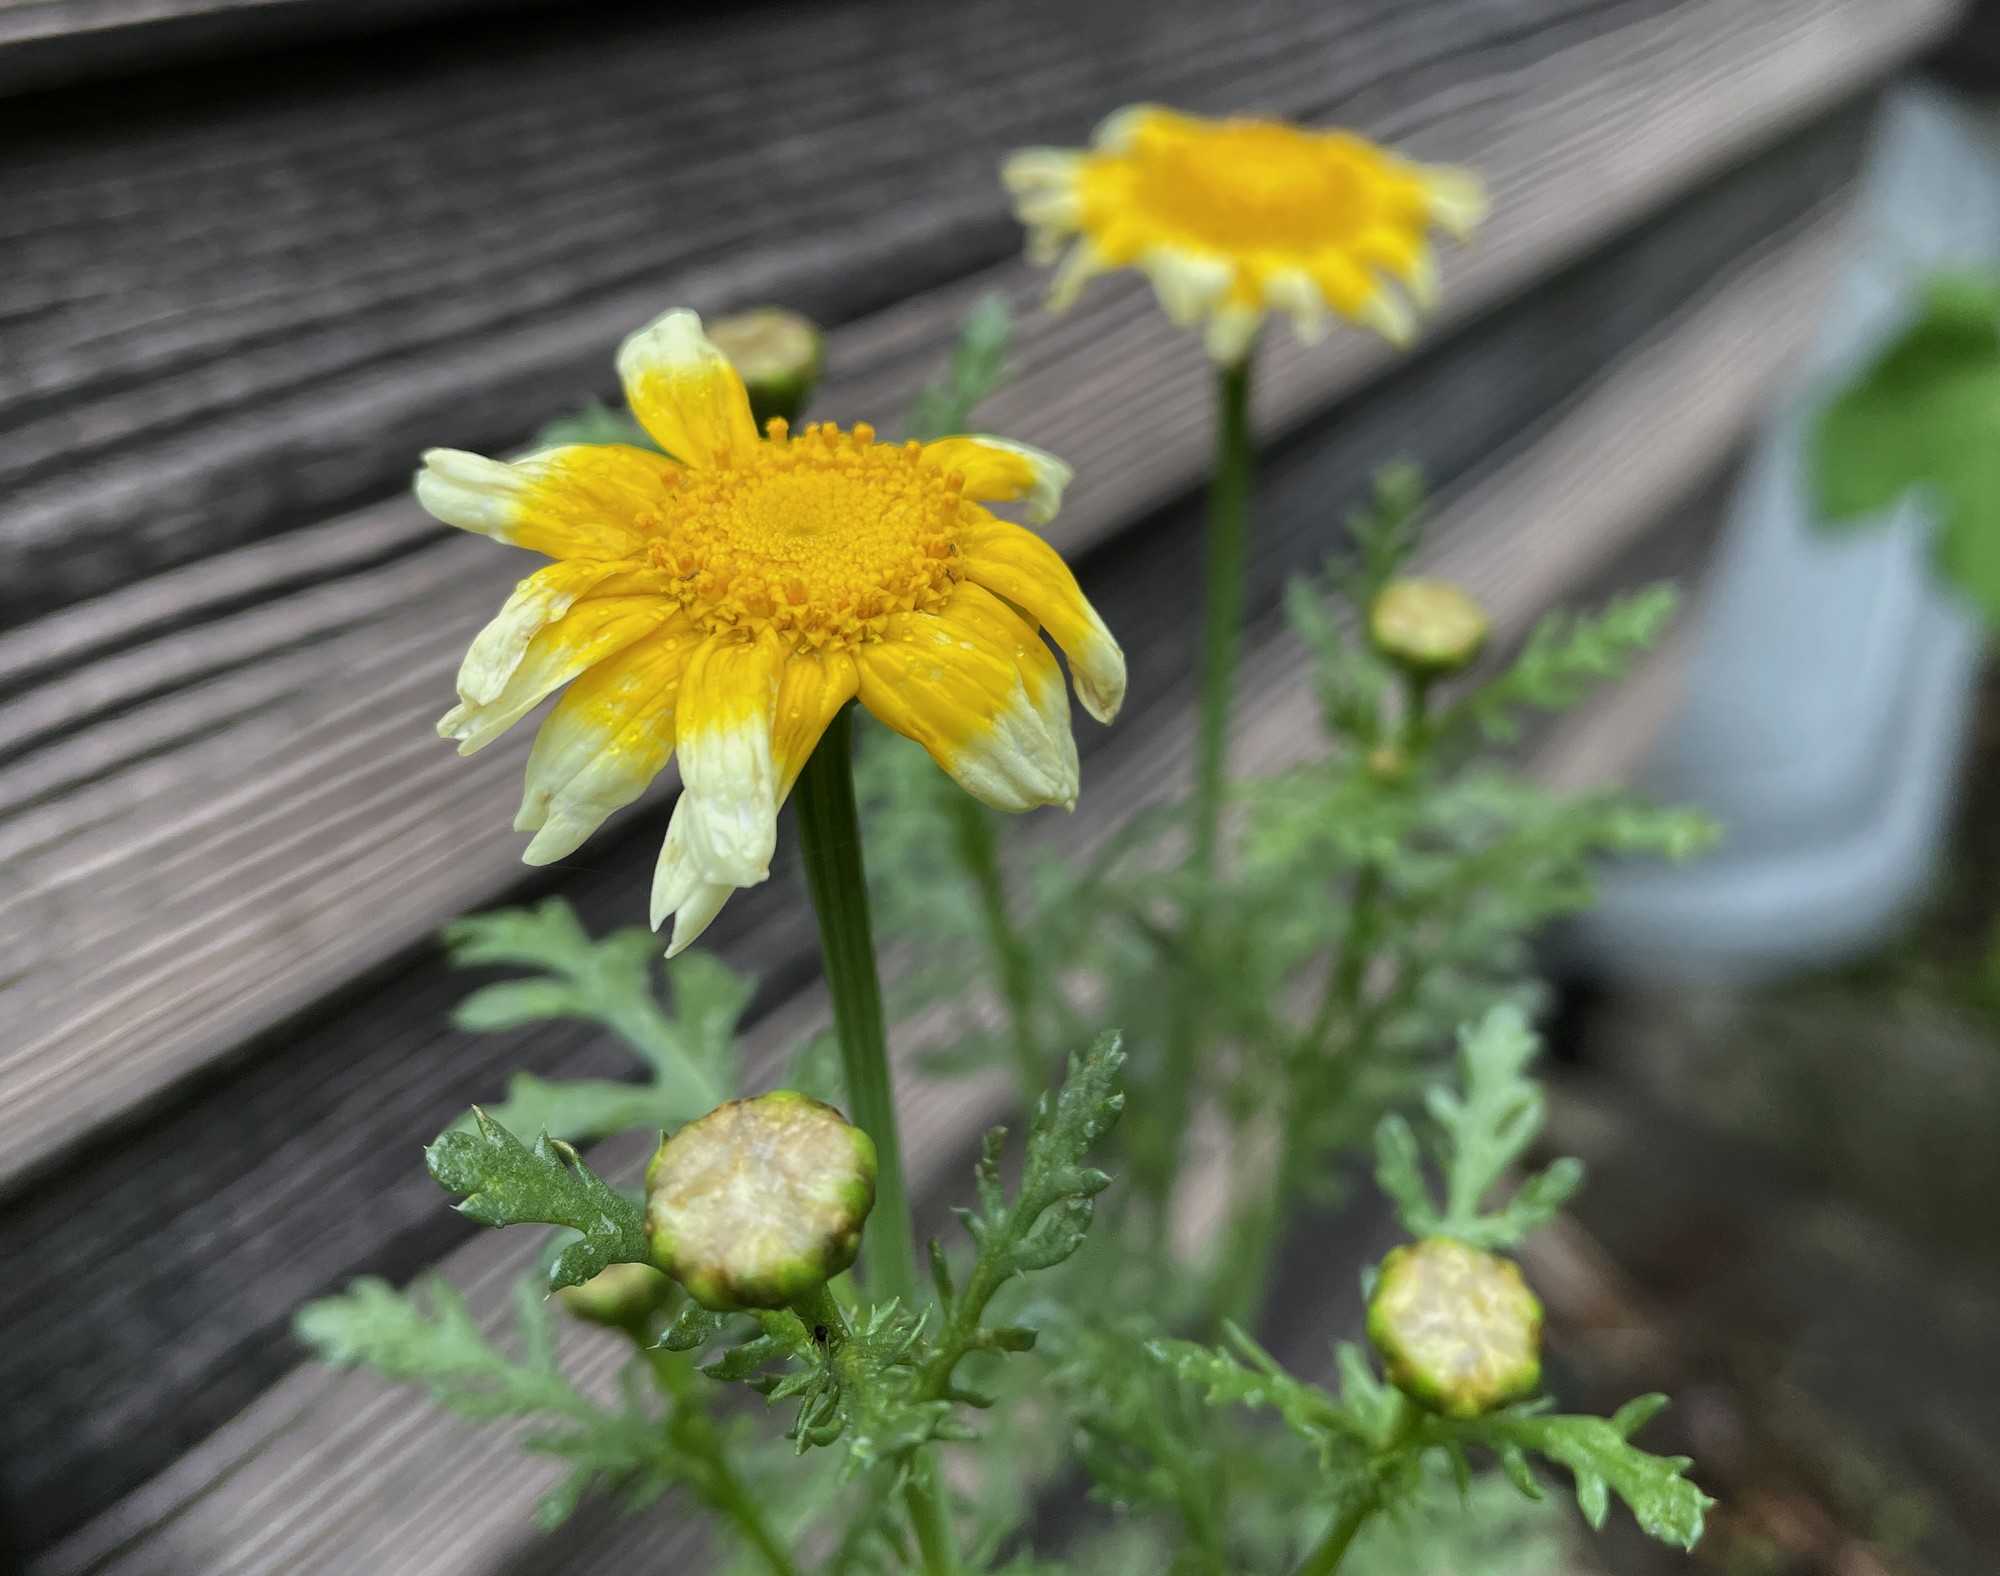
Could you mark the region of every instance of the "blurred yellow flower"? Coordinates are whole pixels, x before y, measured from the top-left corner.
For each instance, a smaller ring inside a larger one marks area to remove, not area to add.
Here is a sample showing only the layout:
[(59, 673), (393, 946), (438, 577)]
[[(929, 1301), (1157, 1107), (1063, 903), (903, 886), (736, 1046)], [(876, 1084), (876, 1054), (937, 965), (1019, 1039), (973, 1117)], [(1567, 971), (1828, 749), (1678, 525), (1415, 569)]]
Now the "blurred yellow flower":
[(1147, 272), (1168, 315), (1183, 327), (1205, 322), (1208, 351), (1220, 363), (1242, 360), (1267, 309), (1287, 312), (1303, 339), (1323, 335), (1329, 311), (1369, 326), (1400, 345), (1414, 335), (1417, 314), (1434, 300), (1437, 274), (1426, 237), (1434, 225), (1463, 239), (1485, 214), (1484, 188), (1472, 172), (1410, 163), (1355, 135), (1250, 119), (1206, 120), (1143, 104), (1121, 110), (1102, 123), (1088, 150), (1037, 148), (1017, 152), (1002, 170), (1037, 261), (1061, 261), (1049, 302), (1058, 311), (1070, 304), (1089, 277), (1132, 265)]
[(624, 445), (561, 446), (509, 463), (455, 450), (428, 451), (415, 485), (421, 505), (442, 521), (557, 560), (526, 578), (470, 647), (458, 676), (459, 703), (438, 724), (468, 754), (489, 743), (562, 685), (569, 686), (536, 735), (516, 828), (536, 833), (523, 858), (538, 865), (570, 854), (613, 812), (635, 800), (678, 750), (683, 786), (659, 859), (652, 895), (653, 925), (676, 916), (670, 955), (700, 935), (733, 890), (767, 877), (778, 810), (828, 723), (851, 698), (924, 747), (969, 793), (1005, 811), (1074, 802), (1079, 776), (1064, 681), (1043, 631), (1065, 652), (1084, 708), (1108, 722), (1124, 697), (1123, 654), (1056, 552), (1030, 530), (995, 517), (982, 503), (1022, 499), (1036, 524), (1052, 518), (1070, 470), (1047, 453), (987, 436), (888, 445), (866, 425), (755, 428), (742, 380), (689, 311), (673, 311), (626, 341), (617, 361), (633, 413), (672, 458)]

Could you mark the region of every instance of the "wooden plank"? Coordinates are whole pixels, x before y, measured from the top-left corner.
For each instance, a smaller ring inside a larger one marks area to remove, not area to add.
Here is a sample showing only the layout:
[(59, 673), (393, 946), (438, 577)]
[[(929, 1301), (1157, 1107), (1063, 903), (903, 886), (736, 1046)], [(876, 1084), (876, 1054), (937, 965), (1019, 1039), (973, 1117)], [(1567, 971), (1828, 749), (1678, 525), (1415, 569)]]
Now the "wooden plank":
[[(19, 1027), (0, 1074), (18, 1096), (0, 1116), (0, 1179), (43, 1163), (102, 1121), (163, 1092), (355, 971), (379, 963), (516, 878), (507, 828), (523, 740), (457, 764), (424, 737), (458, 648), (521, 565), (478, 541), (433, 542), (407, 505), (393, 504), (302, 537), (304, 560), (325, 567), (351, 535), (353, 572), (306, 573), (306, 585), (238, 610), (261, 574), (288, 588), (300, 579), (280, 543), (249, 549), (256, 567), (217, 559), (221, 601), (207, 620), (184, 571), (163, 590), (140, 587), (0, 638), (0, 666), (22, 689), (0, 712), (0, 748), (16, 755), (0, 780), (13, 891), (0, 896), (0, 1006)], [(1732, 150), (1805, 112), (1836, 85), (1881, 64), (1879, 13), (1846, 0), (1784, 0), (1742, 30), (1706, 2), (1513, 65), (1474, 102), (1433, 104), (1434, 123), (1489, 151), (1502, 202), (1487, 243), (1465, 257), (1454, 295), (1460, 316), (1508, 291)], [(989, 425), (1047, 441), (1079, 461), (1083, 476), (1057, 538), (1074, 554), (1192, 482), (1206, 454), (1206, 378), (1198, 359), (1136, 292), (1108, 286), (1072, 319), (1027, 323), (1021, 381), (993, 404)], [(867, 321), (840, 343), (859, 370), (829, 391), (832, 410), (897, 409), (976, 283), (1033, 289), (1012, 264)], [(1313, 354), (1275, 343), (1259, 408), (1266, 431), (1281, 431), (1383, 369), (1385, 355), (1356, 336)], [(44, 650), (62, 652), (74, 671), (37, 685)], [(1147, 388), (1146, 421), (1132, 422), (1124, 392)], [(1562, 92), (1561, 83), (1595, 79), (1607, 97)]]
[[(297, 46), (384, 26), (406, 26), (418, 20), (472, 10), (493, 10), (510, 0), (9, 0), (0, 7), (0, 96), (46, 90), (133, 70), (152, 70), (209, 56)], [(514, 6), (533, 4), (538, 0), (511, 0)]]
[[(524, 1517), (544, 1467), (515, 1459), (505, 1438), (473, 1433), (366, 1379), (305, 1367), (287, 1377), (208, 1440), (51, 1553), (39, 1568), (52, 1574), (195, 1568), (211, 1574), (349, 1569), (393, 1548), (395, 1570), (417, 1576), (491, 1569), (528, 1536)], [(1691, 544), (1702, 535), (1672, 517), (1671, 500), (1726, 454), (1812, 326), (1812, 303), (1836, 242), (1829, 225), (1810, 225), (1707, 292), (1602, 377), (1572, 392), (1512, 455), (1464, 477), (1443, 496), (1430, 568), (1472, 584), (1494, 607), (1503, 640), (1516, 638), (1552, 591), (1601, 574), (1668, 511), (1665, 540)], [(1082, 848), (1185, 777), (1190, 730), (1182, 723), (1116, 730), (1092, 756), (1092, 782), (1077, 816), (1036, 823), (1034, 836)], [(1311, 748), (1316, 716), (1295, 643), (1267, 616), (1246, 666), (1238, 761), (1246, 769), (1276, 769)], [(1265, 483), (1263, 521), (1273, 534), (1314, 535), (1332, 497), (1351, 495), (1359, 466), (1318, 431), (1275, 457)], [(906, 1114), (920, 1186), (955, 1185), (966, 1137), (986, 1120), (1000, 1090), (920, 1082), (906, 1072)], [(487, 1307), (520, 1270), (521, 1251), (503, 1234), (483, 1234), (452, 1254), (446, 1270)], [(751, 1038), (761, 1079), (818, 1019), (817, 993), (807, 991), (761, 1024)], [(592, 1553), (602, 1532), (583, 1526), (556, 1545), (549, 1569), (610, 1570)], [(574, 1333), (571, 1357), (591, 1383), (602, 1383), (616, 1348)], [(615, 1142), (598, 1153), (607, 1169), (629, 1170), (642, 1145)], [(654, 1560), (693, 1556), (657, 1526), (648, 1538)], [(1571, 305), (1596, 307), (1595, 292), (1553, 291)], [(1185, 703), (1178, 694), (1154, 702), (1177, 720)], [(1151, 558), (1171, 557), (1180, 537), (1161, 539)], [(469, 1508), (473, 1478), (481, 1479), (477, 1514)]]
[[(670, 296), (706, 307), (774, 294), (838, 320), (1002, 257), (1016, 245), (992, 168), (1009, 145), (1077, 138), (1106, 104), (1143, 96), (1353, 120), (1431, 157), (1480, 150), (1503, 196), (1502, 217), (1475, 266), (1504, 287), (1656, 201), (1660, 192), (1886, 67), (1944, 24), (1950, 0), (1881, 7), (1866, 0), (1629, 0), (1610, 6), (1542, 0), (1526, 23), (1514, 8), (1460, 3), (1329, 8), (1302, 0), (1259, 0), (1249, 11), (1167, 0), (1133, 28), (1056, 0), (1018, 0), (968, 13), (948, 43), (893, 10), (834, 8), (671, 19), (626, 13), (587, 36), (493, 38), (475, 59), (444, 43), (386, 66), (378, 59), (219, 103), (192, 128), (177, 105), (108, 94), (97, 125), (65, 103), (63, 143), (0, 180), (0, 229), (14, 259), (0, 307), (0, 421), (10, 430), (0, 471), (11, 505), (0, 539), (0, 616), (9, 620), (381, 495), (406, 473), (414, 433), (485, 448), (517, 442), (549, 401), (605, 388), (610, 346)], [(944, 75), (949, 133), (912, 140)]]

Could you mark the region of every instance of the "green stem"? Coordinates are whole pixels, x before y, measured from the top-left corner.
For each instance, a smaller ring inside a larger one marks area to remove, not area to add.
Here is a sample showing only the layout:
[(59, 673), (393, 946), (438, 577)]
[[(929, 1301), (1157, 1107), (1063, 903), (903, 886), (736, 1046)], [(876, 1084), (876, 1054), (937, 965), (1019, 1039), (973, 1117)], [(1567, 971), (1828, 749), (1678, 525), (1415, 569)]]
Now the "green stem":
[[(1217, 446), (1206, 541), (1206, 599), (1190, 858), (1191, 886), (1180, 991), (1166, 1041), (1164, 1086), (1157, 1107), (1167, 1143), (1176, 1147), (1187, 1126), (1200, 1047), (1202, 923), (1207, 894), (1215, 879), (1223, 807), (1227, 790), (1227, 752), (1234, 683), (1241, 641), (1248, 545), (1248, 504), (1253, 455), (1249, 418), (1251, 355), (1217, 371)], [(1169, 1154), (1146, 1180), (1155, 1194), (1155, 1229), (1164, 1241), (1171, 1221), (1167, 1200), (1177, 1168)]]
[(725, 1443), (693, 1385), (687, 1355), (641, 1345), (656, 1382), (673, 1407), (671, 1426), (681, 1446), (704, 1462), (702, 1492), (712, 1506), (732, 1522), (775, 1576), (800, 1576), (797, 1566), (730, 1462)]
[(1338, 1568), (1358, 1533), (1380, 1506), (1379, 1492), (1372, 1490), (1347, 1509), (1296, 1569), (1295, 1576), (1331, 1576)]
[(1410, 1446), (1420, 1427), (1421, 1416), (1408, 1401), (1399, 1397), (1400, 1411), (1386, 1438), (1377, 1447), (1368, 1489), (1347, 1507), (1295, 1570), (1294, 1576), (1333, 1576), (1364, 1526), (1382, 1506), (1381, 1483), (1394, 1458)]
[[(886, 1044), (886, 1023), (875, 957), (853, 777), (851, 712), (844, 709), (832, 722), (802, 771), (796, 797), (808, 886), (819, 925), (824, 966), (852, 1118), (875, 1142), (878, 1161), (872, 1227), (864, 1237), (866, 1286), (875, 1302), (899, 1301), (913, 1311), (920, 1306), (913, 1217), (908, 1196)], [(906, 1499), (929, 1576), (954, 1576), (959, 1568), (948, 1519), (937, 1494), (932, 1462), (920, 1452), (912, 1462)]]
[(979, 895), (988, 949), (1000, 981), (1023, 1103), (1031, 1110), (1046, 1088), (1047, 1076), (1033, 1027), (1034, 975), (1032, 959), (1010, 915), (993, 816), (983, 806), (954, 786), (948, 796), (957, 850), (962, 866)]
[(1241, 642), (1248, 540), (1248, 503), (1252, 458), (1249, 418), (1250, 357), (1219, 369), (1217, 376), (1218, 424), (1216, 470), (1212, 485), (1207, 538), (1206, 601), (1196, 777), (1193, 861), (1196, 875), (1204, 882), (1213, 878), (1226, 785), (1228, 736), (1235, 674)]
[(876, 1144), (878, 1164), (871, 1228), (864, 1238), (865, 1279), (872, 1297), (883, 1302), (898, 1298), (911, 1307), (919, 1286), (913, 1221), (907, 1191), (886, 1042), (885, 1016), (876, 964), (853, 778), (851, 714), (844, 709), (832, 722), (801, 773), (796, 796), (807, 881), (820, 932), (823, 961), (852, 1119)]

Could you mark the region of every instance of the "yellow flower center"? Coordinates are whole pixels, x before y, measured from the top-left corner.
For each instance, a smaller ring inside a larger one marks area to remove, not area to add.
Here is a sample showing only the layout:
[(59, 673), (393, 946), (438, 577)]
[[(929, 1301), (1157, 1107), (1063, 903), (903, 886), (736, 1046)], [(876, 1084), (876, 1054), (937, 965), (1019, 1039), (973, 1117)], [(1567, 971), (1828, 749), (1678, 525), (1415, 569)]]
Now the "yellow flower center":
[(939, 609), (961, 574), (955, 539), (965, 506), (962, 478), (924, 463), (919, 444), (880, 444), (865, 423), (844, 434), (832, 423), (814, 425), (793, 436), (780, 418), (769, 424), (769, 441), (712, 467), (680, 471), (658, 517), (645, 522), (657, 534), (649, 549), (653, 564), (678, 576), (685, 605), (706, 630), (771, 629), (804, 647), (839, 647), (877, 638), (891, 614)]
[(1129, 147), (1117, 153), (1092, 156), (1084, 166), (1081, 191), (1086, 228), (1113, 237), (1111, 261), (1127, 262), (1153, 244), (1178, 242), (1229, 254), (1260, 251), (1306, 254), (1347, 243), (1379, 222), (1404, 222), (1423, 213), (1421, 190), (1374, 146), (1348, 134), (1311, 132), (1278, 123), (1245, 119), (1208, 123), (1157, 116), (1138, 128)]

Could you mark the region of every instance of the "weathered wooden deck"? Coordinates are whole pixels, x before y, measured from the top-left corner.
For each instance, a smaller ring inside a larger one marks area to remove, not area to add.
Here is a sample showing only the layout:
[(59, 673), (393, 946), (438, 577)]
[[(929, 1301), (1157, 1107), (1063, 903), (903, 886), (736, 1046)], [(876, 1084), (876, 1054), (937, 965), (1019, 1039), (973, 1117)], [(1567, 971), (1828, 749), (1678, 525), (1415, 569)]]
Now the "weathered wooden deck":
[[(1305, 747), (1313, 712), (1275, 606), (1284, 576), (1316, 563), (1376, 463), (1411, 453), (1444, 491), (1433, 551), (1516, 631), (1554, 600), (1663, 565), (1695, 571), (1713, 514), (1708, 489), (1808, 334), (1876, 84), (1950, 25), (1947, 0), (1266, 0), (1094, 7), (1014, 0), (954, 12), (842, 3), (571, 12), (443, 0), (398, 7), (319, 0), (43, 0), (0, 17), (0, 597), (0, 1491), (0, 1521), (45, 1572), (610, 1571), (630, 1535), (605, 1512), (538, 1542), (526, 1517), (540, 1469), (400, 1393), (298, 1364), (290, 1311), (360, 1271), (402, 1277), (433, 1263), (481, 1293), (512, 1278), (519, 1254), (498, 1235), (472, 1237), (415, 1167), (416, 1146), (517, 1064), (545, 1074), (607, 1070), (613, 1055), (582, 1029), (474, 1042), (445, 1022), (459, 993), (429, 938), (464, 910), (559, 889), (597, 924), (631, 922), (661, 823), (657, 795), (553, 871), (525, 872), (509, 825), (526, 738), (461, 762), (430, 733), (462, 645), (521, 569), (508, 555), (434, 526), (404, 496), (414, 451), (437, 441), (505, 452), (552, 412), (611, 389), (611, 346), (661, 306), (787, 301), (833, 325), (826, 411), (890, 417), (933, 370), (969, 302), (997, 288), (1022, 311), (1015, 376), (981, 422), (1063, 452), (1080, 475), (1055, 534), (1133, 657), (1133, 702), (1115, 730), (1086, 735), (1084, 806), (1021, 831), (1081, 847), (1182, 777), (1207, 416), (1205, 366), (1136, 289), (1102, 283), (1069, 318), (1043, 318), (993, 171), (1014, 144), (1078, 139), (1105, 108), (1141, 98), (1352, 123), (1426, 157), (1478, 163), (1496, 189), (1494, 220), (1446, 269), (1447, 312), (1408, 360), (1353, 334), (1311, 351), (1274, 343), (1256, 414), (1270, 448), (1255, 564), (1242, 759), (1277, 763)], [(770, 1067), (820, 1012), (797, 894), (784, 868), (717, 923), (715, 945), (762, 979), (752, 1061)], [(918, 1176), (950, 1170), (1003, 1091), (911, 1084)], [(1563, 746), (1601, 774), (1631, 755), (1668, 691), (1657, 678)], [(453, 1493), (474, 1472), (522, 1490), (475, 1517)]]

